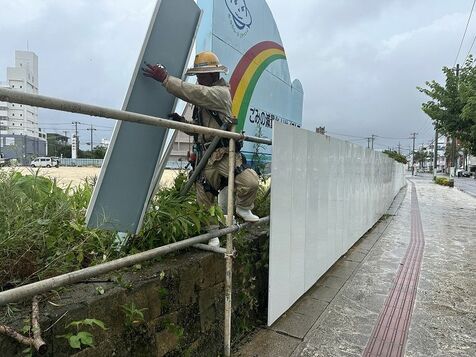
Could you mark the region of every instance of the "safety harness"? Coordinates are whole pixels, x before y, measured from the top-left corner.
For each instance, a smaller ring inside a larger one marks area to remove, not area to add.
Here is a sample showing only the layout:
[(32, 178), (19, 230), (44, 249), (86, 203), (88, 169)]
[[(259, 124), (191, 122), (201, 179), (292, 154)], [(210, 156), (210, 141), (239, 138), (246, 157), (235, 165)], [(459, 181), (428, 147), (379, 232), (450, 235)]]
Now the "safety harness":
[[(220, 117), (218, 112), (202, 108), (194, 107), (192, 118), (195, 124), (203, 126), (203, 121), (202, 110), (206, 110), (209, 114), (217, 123), (219, 127), (222, 127), (224, 123)], [(210, 192), (216, 197), (222, 189), (227, 186), (227, 178), (221, 176), (221, 181), (218, 189), (212, 186), (203, 174), (197, 179), (203, 187), (205, 192)], [(199, 143), (199, 134), (193, 134), (194, 140), (194, 150), (196, 154), (196, 160), (195, 165), (191, 166), (194, 168), (202, 158), (205, 150), (210, 143)], [(219, 140), (219, 142), (215, 149), (222, 148), (227, 148), (229, 145), (229, 141), (223, 138)], [(235, 167), (234, 174), (236, 176), (242, 173), (247, 168), (243, 163), (239, 166)], [(242, 141), (236, 143), (236, 147), (235, 152), (240, 152), (242, 145)], [(244, 160), (244, 156), (242, 155)]]

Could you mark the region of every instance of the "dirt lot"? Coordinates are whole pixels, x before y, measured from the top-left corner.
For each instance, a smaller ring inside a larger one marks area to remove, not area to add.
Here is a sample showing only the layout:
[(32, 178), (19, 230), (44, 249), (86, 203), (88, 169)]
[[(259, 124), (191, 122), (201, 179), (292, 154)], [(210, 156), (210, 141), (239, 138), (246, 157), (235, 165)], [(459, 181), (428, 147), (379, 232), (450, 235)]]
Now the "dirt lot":
[[(91, 178), (98, 177), (100, 172), (100, 168), (88, 167), (70, 167), (48, 168), (38, 168), (34, 169), (29, 167), (16, 167), (14, 168), (1, 168), (2, 171), (8, 171), (15, 170), (20, 172), (24, 175), (28, 175), (35, 174), (38, 170), (38, 175), (52, 178), (56, 178), (59, 186), (64, 187), (69, 185), (76, 186), (84, 182), (86, 178)], [(161, 185), (170, 185), (173, 181), (177, 174), (177, 170), (165, 170), (161, 180)]]

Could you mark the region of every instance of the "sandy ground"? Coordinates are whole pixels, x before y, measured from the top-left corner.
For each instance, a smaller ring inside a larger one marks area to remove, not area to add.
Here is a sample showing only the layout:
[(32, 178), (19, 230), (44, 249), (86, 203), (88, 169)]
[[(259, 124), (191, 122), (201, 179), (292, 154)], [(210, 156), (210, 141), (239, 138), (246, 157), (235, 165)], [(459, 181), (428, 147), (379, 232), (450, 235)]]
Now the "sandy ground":
[[(76, 186), (82, 183), (87, 179), (98, 177), (100, 172), (100, 168), (90, 167), (70, 167), (48, 168), (35, 168), (35, 169), (28, 167), (16, 167), (14, 168), (1, 168), (0, 171), (10, 171), (15, 170), (20, 172), (24, 175), (30, 175), (35, 174), (38, 170), (38, 175), (47, 177), (57, 179), (58, 185), (62, 187), (66, 187), (70, 184)], [(165, 170), (160, 182), (161, 185), (170, 186), (172, 183), (178, 172), (177, 170)]]

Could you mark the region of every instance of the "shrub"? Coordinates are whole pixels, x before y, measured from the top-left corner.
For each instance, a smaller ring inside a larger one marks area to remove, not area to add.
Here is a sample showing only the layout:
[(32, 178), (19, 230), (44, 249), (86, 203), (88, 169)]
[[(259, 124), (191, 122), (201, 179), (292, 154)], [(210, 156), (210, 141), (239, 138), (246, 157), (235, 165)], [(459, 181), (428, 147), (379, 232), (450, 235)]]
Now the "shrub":
[(437, 177), (434, 179), (437, 184), (450, 187), (454, 187), (454, 180), (449, 179), (445, 177)]
[(85, 211), (91, 192), (91, 186), (85, 184), (75, 189), (68, 188), (64, 190), (57, 186), (56, 181), (41, 177), (36, 174), (23, 176), (18, 172), (8, 173), (2, 172), (0, 176), (0, 251), (2, 255), (0, 262), (0, 290), (87, 266), (106, 260), (117, 255), (111, 248), (115, 233), (89, 229), (85, 228)]
[(391, 150), (385, 150), (382, 152), (398, 162), (405, 164), (407, 164), (407, 160), (405, 156), (398, 153), (398, 152)]
[[(94, 181), (88, 180), (76, 188), (69, 187), (64, 190), (56, 185), (56, 181), (35, 174), (23, 176), (17, 172), (10, 173), (0, 172), (0, 250), (2, 258), (0, 262), (0, 291), (41, 279), (76, 270), (114, 259), (188, 238), (204, 232), (207, 226), (224, 222), (223, 215), (218, 205), (207, 209), (197, 204), (193, 189), (183, 198), (179, 193), (187, 178), (185, 173), (178, 174), (173, 187), (161, 189), (153, 199), (144, 220), (144, 226), (139, 234), (130, 236), (125, 244), (119, 247), (116, 233), (97, 229), (91, 229), (85, 226), (85, 213), (92, 194)], [(256, 203), (256, 210), (261, 217), (269, 214), (269, 192), (261, 186)]]
[(127, 245), (126, 249), (128, 253), (134, 253), (138, 251), (146, 250), (181, 240), (198, 235), (204, 231), (207, 226), (220, 224), (218, 222), (224, 222), (222, 210), (216, 205), (208, 209), (196, 203), (196, 196), (194, 190), (190, 190), (186, 196), (181, 196), (180, 191), (187, 179), (186, 173), (182, 172), (176, 178), (173, 187), (169, 188), (162, 188), (152, 200), (151, 204), (145, 218), (143, 227), (141, 231), (138, 235), (132, 236)]

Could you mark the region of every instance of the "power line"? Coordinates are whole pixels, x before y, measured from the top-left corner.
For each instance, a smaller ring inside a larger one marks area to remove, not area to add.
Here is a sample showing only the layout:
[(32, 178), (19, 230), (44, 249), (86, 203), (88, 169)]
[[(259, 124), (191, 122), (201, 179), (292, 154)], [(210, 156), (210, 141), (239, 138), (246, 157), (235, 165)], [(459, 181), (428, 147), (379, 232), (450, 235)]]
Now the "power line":
[(466, 56), (464, 63), (466, 63), (466, 62), (470, 55), (472, 49), (476, 41), (476, 33), (474, 37), (471, 45)]
[(353, 139), (347, 140), (351, 142), (355, 142), (364, 141), (368, 139), (369, 138), (362, 138), (360, 139)]
[(340, 136), (356, 138), (361, 139), (367, 139), (364, 137), (358, 136), (346, 134), (344, 134), (333, 132), (329, 132), (329, 131), (326, 133)]
[[(461, 50), (464, 40), (465, 36), (467, 32), (468, 27), (471, 19), (474, 7), (476, 3), (476, 0), (473, 0), (472, 8), (471, 9), (467, 22), (463, 36), (456, 56), (453, 68), (456, 64)], [(474, 45), (474, 40), (473, 43)], [(476, 37), (475, 38), (476, 40)], [(472, 49), (472, 46), (471, 47)]]
[[(58, 126), (67, 125), (68, 123), (54, 122), (50, 123), (48, 122), (40, 122), (39, 124), (40, 126), (49, 125), (55, 126), (58, 125)], [(115, 128), (110, 126), (98, 125), (94, 124), (94, 127), (103, 128), (112, 130)], [(85, 125), (89, 126), (92, 124), (78, 122), (78, 125)]]
[(381, 136), (377, 135), (377, 137), (382, 139), (397, 140), (405, 140), (410, 138), (407, 137), (389, 137)]

